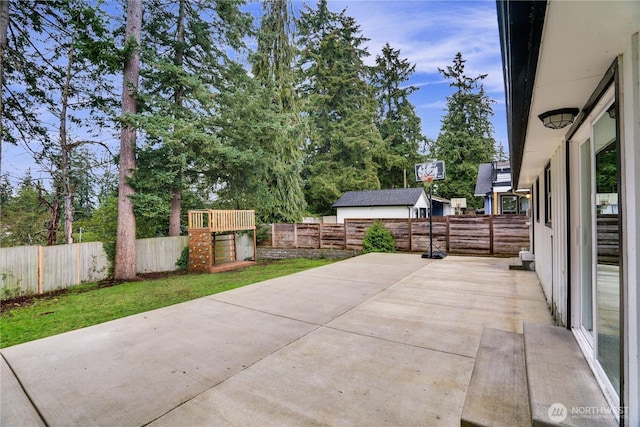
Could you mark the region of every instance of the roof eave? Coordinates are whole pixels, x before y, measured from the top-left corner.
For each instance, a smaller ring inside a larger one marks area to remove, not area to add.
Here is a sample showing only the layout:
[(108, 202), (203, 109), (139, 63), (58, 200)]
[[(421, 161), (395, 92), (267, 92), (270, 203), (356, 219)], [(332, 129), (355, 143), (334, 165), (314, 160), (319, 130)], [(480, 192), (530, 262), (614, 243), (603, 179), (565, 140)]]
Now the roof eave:
[(505, 92), (507, 111), (507, 122), (513, 187), (517, 188), (523, 159), (523, 155), (531, 104), (547, 6), (547, 1), (532, 1), (496, 0), (505, 87)]

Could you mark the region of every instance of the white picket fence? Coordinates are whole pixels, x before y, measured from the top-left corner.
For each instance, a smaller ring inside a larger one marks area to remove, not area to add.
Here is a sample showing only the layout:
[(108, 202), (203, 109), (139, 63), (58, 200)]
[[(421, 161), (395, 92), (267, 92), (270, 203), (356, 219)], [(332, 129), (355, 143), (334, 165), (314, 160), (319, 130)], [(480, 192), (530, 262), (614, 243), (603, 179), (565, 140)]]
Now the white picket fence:
[[(39, 294), (69, 287), (83, 283), (106, 279), (108, 274), (108, 260), (101, 242), (89, 242), (69, 245), (43, 246), (24, 246), (5, 248), (0, 248), (0, 295), (2, 299), (25, 295)], [(184, 247), (188, 246), (188, 236), (143, 239), (136, 240), (136, 249), (137, 273), (143, 273), (172, 271), (177, 269), (176, 263)]]

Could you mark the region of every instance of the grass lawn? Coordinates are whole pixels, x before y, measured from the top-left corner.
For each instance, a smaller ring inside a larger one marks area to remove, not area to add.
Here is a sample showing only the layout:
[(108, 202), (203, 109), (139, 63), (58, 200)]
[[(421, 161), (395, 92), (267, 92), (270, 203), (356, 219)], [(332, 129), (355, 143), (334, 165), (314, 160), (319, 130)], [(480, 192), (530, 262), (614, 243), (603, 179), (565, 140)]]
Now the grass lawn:
[(233, 271), (211, 274), (192, 274), (174, 275), (159, 279), (127, 282), (108, 287), (93, 283), (76, 286), (61, 294), (49, 297), (37, 298), (23, 306), (3, 310), (0, 316), (0, 348), (6, 347), (69, 331), (213, 294), (281, 276), (328, 264), (334, 261), (326, 259), (317, 260), (299, 259), (277, 261), (260, 261), (257, 265)]

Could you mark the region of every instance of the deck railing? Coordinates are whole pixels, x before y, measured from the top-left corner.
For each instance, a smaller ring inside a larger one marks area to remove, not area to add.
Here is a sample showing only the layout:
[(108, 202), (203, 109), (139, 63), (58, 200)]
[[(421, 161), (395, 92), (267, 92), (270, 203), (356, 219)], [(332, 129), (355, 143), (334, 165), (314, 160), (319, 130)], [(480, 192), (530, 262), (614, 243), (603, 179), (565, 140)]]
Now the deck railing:
[(188, 212), (188, 229), (207, 229), (211, 232), (240, 231), (241, 230), (255, 230), (255, 210), (192, 210)]

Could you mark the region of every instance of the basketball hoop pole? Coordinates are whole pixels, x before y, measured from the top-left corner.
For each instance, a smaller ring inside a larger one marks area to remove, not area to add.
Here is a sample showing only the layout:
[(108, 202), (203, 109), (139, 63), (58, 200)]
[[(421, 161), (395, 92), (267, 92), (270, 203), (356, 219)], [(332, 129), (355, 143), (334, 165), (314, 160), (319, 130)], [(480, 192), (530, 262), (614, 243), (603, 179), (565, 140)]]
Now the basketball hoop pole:
[(432, 207), (432, 191), (433, 179), (434, 178), (430, 177), (429, 184), (429, 220), (430, 242), (430, 258), (434, 257), (433, 256), (433, 235), (432, 218), (433, 214)]
[(421, 177), (424, 183), (429, 183), (429, 238), (430, 236), (429, 252), (422, 255), (423, 258), (434, 258), (441, 259), (443, 256), (435, 256), (433, 250), (433, 229), (432, 218), (433, 214), (432, 191), (433, 181), (435, 177), (432, 175), (427, 175)]
[(429, 183), (429, 247), (429, 251), (422, 254), (422, 258), (439, 259), (446, 257), (446, 253), (441, 251), (434, 253), (433, 246), (433, 199), (433, 180), (445, 180), (444, 167), (444, 161), (430, 160), (429, 163), (417, 164), (415, 167), (416, 177), (416, 181), (422, 181), (425, 186)]

